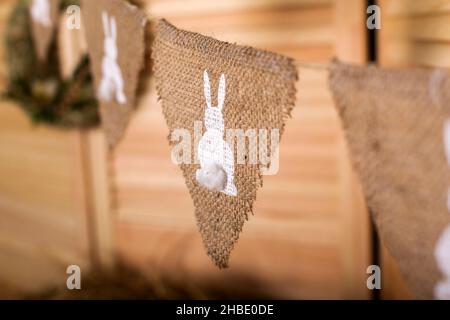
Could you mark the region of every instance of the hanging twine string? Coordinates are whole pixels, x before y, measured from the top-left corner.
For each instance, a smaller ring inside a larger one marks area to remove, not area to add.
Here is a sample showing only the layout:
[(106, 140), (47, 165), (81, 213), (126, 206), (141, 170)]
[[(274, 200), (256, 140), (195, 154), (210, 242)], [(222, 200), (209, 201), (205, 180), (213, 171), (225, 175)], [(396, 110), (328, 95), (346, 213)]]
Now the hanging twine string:
[(312, 63), (304, 62), (299, 60), (295, 60), (295, 63), (298, 68), (303, 69), (307, 69), (321, 71), (329, 71), (330, 69), (330, 62), (326, 63), (327, 64)]
[[(440, 68), (433, 68), (435, 69), (431, 76), (429, 80), (428, 91), (430, 96), (432, 100), (435, 105), (440, 106), (442, 103), (441, 99), (441, 95), (442, 83), (448, 74), (448, 70)], [(304, 61), (295, 60), (296, 66), (300, 69), (304, 69), (320, 71), (330, 71), (330, 65), (331, 61), (324, 64), (303, 62)]]
[[(431, 99), (436, 106), (442, 106), (442, 84), (448, 74), (448, 70), (440, 68), (435, 68), (429, 80), (428, 87), (428, 92)], [(324, 64), (303, 62), (304, 61), (295, 60), (295, 63), (298, 69), (303, 69), (313, 70), (321, 72), (323, 71), (330, 72), (330, 65), (331, 61)]]

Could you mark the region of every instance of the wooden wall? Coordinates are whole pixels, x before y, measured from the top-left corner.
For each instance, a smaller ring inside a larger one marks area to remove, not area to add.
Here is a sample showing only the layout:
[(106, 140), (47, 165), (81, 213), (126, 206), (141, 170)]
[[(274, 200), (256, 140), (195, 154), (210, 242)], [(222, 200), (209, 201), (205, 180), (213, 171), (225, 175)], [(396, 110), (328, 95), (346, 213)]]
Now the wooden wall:
[[(114, 245), (122, 257), (148, 271), (161, 270), (194, 286), (212, 282), (223, 290), (236, 291), (245, 290), (249, 280), (271, 296), (281, 298), (369, 298), (371, 294), (366, 287), (366, 269), (371, 263), (369, 222), (359, 187), (351, 170), (339, 122), (327, 86), (327, 72), (313, 70), (300, 70), (298, 102), (281, 145), (281, 162), (279, 175), (265, 178), (264, 187), (259, 193), (254, 215), (247, 224), (232, 256), (230, 269), (222, 271), (216, 269), (205, 254), (195, 223), (193, 206), (179, 169), (170, 162), (170, 151), (166, 138), (169, 133), (162, 116), (160, 105), (153, 88), (140, 106), (124, 139), (113, 156), (114, 176), (113, 223), (115, 227)], [(365, 1), (355, 0), (338, 1), (284, 0), (280, 1), (232, 0), (217, 2), (202, 0), (153, 0), (148, 2), (147, 11), (152, 18), (164, 17), (178, 27), (212, 36), (222, 40), (255, 46), (288, 55), (306, 62), (325, 63), (335, 55), (349, 62), (364, 63), (366, 58), (365, 25)]]
[[(28, 122), (16, 105), (0, 102), (0, 116), (1, 122), (0, 133), (0, 288), (13, 288), (17, 292), (24, 290), (29, 291), (40, 289), (43, 285), (57, 281), (55, 274), (64, 272), (60, 267), (61, 260), (77, 256), (84, 261), (83, 250), (87, 244), (87, 237), (81, 236), (85, 240), (74, 244), (74, 234), (83, 234), (83, 229), (79, 227), (74, 214), (78, 209), (73, 201), (67, 202), (76, 187), (68, 171), (74, 171), (75, 163), (71, 161), (66, 151), (72, 140), (69, 135), (60, 134), (45, 128), (35, 130), (31, 128)], [(0, 32), (3, 39), (6, 22), (13, 1), (1, 1), (0, 6)], [(4, 89), (6, 74), (6, 66), (4, 60), (5, 53), (3, 43), (0, 47), (0, 86)], [(11, 294), (1, 290), (0, 297), (6, 297)], [(42, 274), (42, 270), (49, 270), (47, 274)], [(66, 249), (71, 246), (74, 250)]]
[[(390, 67), (450, 67), (450, 0), (411, 1), (407, 0), (379, 0), (378, 3), (381, 9), (382, 17), (382, 26), (378, 34), (378, 56), (380, 65)], [(381, 257), (383, 280), (382, 298), (389, 299), (400, 299), (411, 298), (411, 294), (406, 286), (395, 262), (385, 247), (381, 245)]]
[[(11, 298), (34, 294), (55, 286), (64, 286), (66, 282), (66, 267), (73, 264), (80, 266), (85, 272), (97, 261), (108, 261), (102, 258), (109, 248), (103, 244), (101, 253), (97, 248), (100, 242), (96, 226), (100, 225), (107, 188), (104, 183), (107, 163), (104, 150), (102, 133), (98, 130), (81, 132), (76, 130), (62, 130), (40, 125), (34, 125), (19, 107), (12, 102), (0, 101), (0, 298)], [(0, 4), (0, 36), (3, 40), (6, 23), (14, 0), (2, 0)], [(0, 92), (5, 88), (6, 80), (5, 50), (2, 41), (0, 45)], [(109, 204), (106, 211), (109, 215)]]
[(446, 0), (412, 1), (404, 0), (379, 0), (380, 5), (383, 17), (383, 22), (379, 42), (379, 55), (380, 63), (385, 66), (418, 66), (441, 67), (450, 67), (450, 1)]

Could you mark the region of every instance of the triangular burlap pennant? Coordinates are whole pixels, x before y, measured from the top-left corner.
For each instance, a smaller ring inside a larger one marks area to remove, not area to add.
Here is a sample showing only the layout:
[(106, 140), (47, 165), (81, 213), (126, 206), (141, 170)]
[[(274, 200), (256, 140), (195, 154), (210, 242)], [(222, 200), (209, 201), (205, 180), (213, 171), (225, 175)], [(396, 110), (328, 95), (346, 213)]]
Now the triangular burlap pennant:
[(92, 70), (100, 104), (102, 123), (109, 147), (114, 147), (122, 137), (125, 131), (136, 102), (136, 93), (139, 86), (140, 74), (144, 67), (144, 59), (146, 52), (146, 45), (145, 32), (147, 25), (147, 20), (142, 10), (126, 1), (120, 0), (82, 0), (82, 13)]
[(419, 298), (433, 298), (433, 290), (441, 275), (437, 267), (434, 254), (437, 240), (450, 221), (450, 215), (447, 205), (447, 195), (450, 185), (450, 171), (444, 154), (443, 132), (444, 124), (450, 115), (450, 76), (441, 70), (386, 70), (373, 67), (357, 67), (334, 62), (331, 67), (330, 84), (346, 133), (353, 161), (360, 178), (369, 208), (373, 215), (383, 241), (396, 259), (403, 274), (414, 294)]
[(42, 61), (46, 61), (49, 48), (54, 38), (55, 32), (58, 22), (60, 0), (31, 0), (29, 3), (29, 8), (33, 39), (38, 59)]
[[(168, 126), (172, 135), (177, 129), (186, 130), (192, 139), (189, 161), (180, 165), (188, 188), (194, 203), (197, 222), (208, 254), (219, 267), (227, 267), (230, 253), (239, 236), (245, 221), (251, 213), (257, 190), (262, 185), (261, 164), (236, 164), (238, 148), (224, 143), (223, 137), (229, 129), (279, 130), (280, 135), (295, 103), (297, 71), (293, 60), (270, 52), (223, 42), (198, 34), (179, 30), (163, 20), (158, 24), (153, 49), (154, 69), (158, 93), (162, 101), (163, 111)], [(194, 162), (199, 154), (199, 163), (205, 163), (222, 152), (223, 168), (209, 168), (225, 175), (226, 183), (214, 191), (201, 186), (198, 181), (201, 165)], [(200, 143), (194, 142), (196, 124), (201, 124)], [(227, 153), (232, 148), (234, 152)], [(234, 170), (234, 176), (229, 174)]]

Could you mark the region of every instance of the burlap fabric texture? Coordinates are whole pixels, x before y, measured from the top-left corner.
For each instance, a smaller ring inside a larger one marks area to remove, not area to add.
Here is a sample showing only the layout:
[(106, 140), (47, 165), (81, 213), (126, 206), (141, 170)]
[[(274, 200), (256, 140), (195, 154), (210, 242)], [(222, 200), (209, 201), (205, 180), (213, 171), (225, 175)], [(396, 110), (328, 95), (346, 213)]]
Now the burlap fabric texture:
[[(158, 94), (162, 101), (163, 113), (170, 131), (177, 129), (187, 129), (194, 138), (194, 121), (203, 122), (206, 108), (203, 75), (207, 69), (211, 83), (211, 96), (215, 107), (217, 101), (219, 78), (223, 73), (226, 78), (226, 93), (223, 111), (225, 129), (279, 129), (281, 134), (295, 102), (297, 71), (293, 60), (277, 54), (224, 42), (195, 33), (179, 30), (164, 20), (157, 25), (152, 55), (154, 59), (154, 72)], [(257, 190), (262, 184), (260, 165), (250, 164), (235, 164), (235, 176), (234, 180), (238, 193), (237, 197), (229, 196), (221, 192), (212, 192), (197, 183), (195, 175), (199, 165), (195, 163), (180, 165), (188, 188), (194, 203), (197, 222), (208, 254), (218, 267), (227, 267), (230, 254), (248, 217), (251, 213)], [(192, 161), (196, 155), (196, 143), (192, 143)], [(235, 162), (237, 148), (233, 148)]]
[(100, 109), (102, 124), (108, 145), (113, 149), (123, 136), (128, 125), (130, 117), (136, 105), (137, 93), (140, 88), (140, 82), (142, 73), (145, 69), (147, 63), (146, 59), (147, 49), (147, 36), (148, 22), (142, 9), (124, 0), (81, 0), (82, 16), (85, 29), (88, 48), (96, 90), (100, 87), (104, 76), (102, 66), (107, 55), (105, 51), (105, 32), (102, 17), (105, 12), (109, 19), (115, 18), (117, 29), (116, 45), (118, 54), (116, 59), (112, 61), (119, 66), (123, 80), (126, 103), (121, 105), (117, 100), (108, 101), (100, 101)]
[(447, 208), (447, 192), (450, 186), (450, 169), (445, 157), (443, 138), (443, 125), (450, 115), (450, 76), (442, 70), (390, 70), (373, 67), (357, 67), (335, 62), (331, 65), (330, 78), (330, 85), (344, 127), (355, 168), (360, 178), (368, 206), (374, 218), (382, 240), (396, 260), (408, 285), (417, 298), (433, 298), (433, 290), (436, 283), (442, 276), (438, 270), (434, 255), (435, 245), (442, 232), (450, 222), (450, 214)]

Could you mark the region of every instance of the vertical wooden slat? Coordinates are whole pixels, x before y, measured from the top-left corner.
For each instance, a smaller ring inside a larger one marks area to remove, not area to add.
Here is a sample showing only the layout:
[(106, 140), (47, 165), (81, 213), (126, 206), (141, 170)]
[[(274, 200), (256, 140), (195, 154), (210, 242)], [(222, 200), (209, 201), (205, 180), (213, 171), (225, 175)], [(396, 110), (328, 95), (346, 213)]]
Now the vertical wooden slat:
[(387, 300), (407, 300), (413, 298), (409, 289), (406, 284), (404, 279), (394, 259), (390, 254), (386, 247), (380, 242), (379, 250), (382, 274), (381, 281), (382, 283), (381, 298)]
[(89, 203), (90, 224), (89, 226), (93, 235), (92, 242), (94, 253), (94, 258), (101, 267), (108, 268), (114, 266), (114, 241), (112, 220), (113, 214), (111, 203), (111, 194), (112, 190), (110, 180), (112, 172), (109, 170), (110, 156), (106, 143), (104, 135), (101, 130), (93, 130), (84, 135), (84, 141), (86, 169), (86, 179), (88, 184), (86, 187), (87, 196)]
[(367, 62), (368, 43), (367, 39), (366, 16), (367, 5), (365, 0), (347, 0), (345, 1), (335, 1), (335, 25), (336, 35), (335, 39), (336, 55), (341, 61), (350, 63), (363, 64)]
[[(367, 277), (366, 270), (372, 261), (370, 220), (360, 185), (351, 163), (344, 134), (341, 129), (338, 135), (339, 142), (337, 146), (339, 155), (338, 161), (340, 180), (339, 186), (341, 199), (341, 216), (344, 221), (341, 229), (343, 242), (341, 248), (343, 257), (345, 281), (349, 293), (348, 298), (363, 297), (369, 298), (371, 294), (365, 286)], [(366, 18), (366, 0), (361, 0), (335, 1), (336, 55), (341, 61), (358, 64), (363, 64), (367, 62), (367, 39)]]
[(67, 22), (71, 17), (68, 15), (62, 15), (59, 22), (58, 43), (59, 43), (58, 50), (59, 57), (61, 64), (61, 74), (64, 79), (70, 78), (76, 68), (82, 57), (87, 51), (87, 44), (84, 35), (84, 30), (82, 25), (80, 29), (71, 29), (67, 28)]

